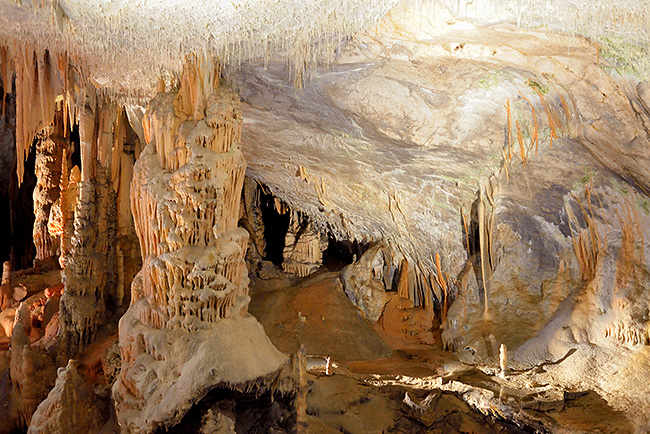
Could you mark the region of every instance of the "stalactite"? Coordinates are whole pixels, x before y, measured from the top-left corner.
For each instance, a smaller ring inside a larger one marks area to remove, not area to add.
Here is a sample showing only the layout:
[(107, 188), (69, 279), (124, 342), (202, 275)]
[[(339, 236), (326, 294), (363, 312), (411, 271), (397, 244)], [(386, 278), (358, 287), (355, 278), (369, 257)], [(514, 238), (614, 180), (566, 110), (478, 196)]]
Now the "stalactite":
[[(13, 57), (13, 63), (15, 68), (16, 84), (16, 138), (17, 160), (17, 174), (19, 183), (22, 183), (24, 171), (24, 163), (36, 133), (41, 129), (53, 124), (57, 97), (63, 94), (63, 85), (57, 63), (52, 62), (48, 51), (36, 52), (34, 47), (27, 45), (16, 51)], [(5, 74), (10, 75), (3, 69), (3, 79)]]
[(585, 228), (580, 227), (578, 220), (569, 204), (565, 204), (565, 208), (567, 213), (572, 234), (572, 241), (574, 250), (579, 266), (582, 280), (589, 281), (595, 277), (597, 264), (599, 259), (602, 255), (604, 249), (602, 239), (598, 225), (595, 218), (591, 202), (591, 186), (587, 184), (584, 188), (587, 203), (585, 207), (577, 196), (574, 197), (580, 209), (583, 218), (585, 222)]

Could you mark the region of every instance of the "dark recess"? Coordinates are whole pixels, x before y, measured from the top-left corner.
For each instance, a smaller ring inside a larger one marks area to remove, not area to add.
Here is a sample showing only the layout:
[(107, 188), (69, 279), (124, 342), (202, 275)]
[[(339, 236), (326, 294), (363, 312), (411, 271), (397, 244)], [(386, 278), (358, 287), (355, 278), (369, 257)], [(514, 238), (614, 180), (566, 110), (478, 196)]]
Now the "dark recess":
[(217, 409), (223, 409), (233, 413), (236, 419), (235, 432), (239, 434), (296, 433), (297, 417), (293, 396), (282, 396), (278, 394), (273, 395), (269, 392), (258, 395), (251, 393), (243, 393), (226, 389), (214, 389), (196, 405), (191, 408), (178, 425), (167, 430), (159, 429), (156, 434), (170, 433), (175, 434), (185, 434), (200, 433), (202, 417), (211, 409), (216, 413)]
[(262, 213), (262, 218), (264, 225), (264, 235), (266, 243), (266, 256), (264, 259), (272, 262), (278, 266), (282, 264), (283, 260), (283, 252), (285, 245), (285, 237), (289, 226), (290, 218), (290, 214), (288, 211), (281, 215), (276, 209), (274, 196), (266, 193), (262, 190), (260, 200), (260, 206)]
[(356, 239), (352, 240), (337, 240), (330, 234), (328, 234), (328, 246), (323, 255), (323, 264), (329, 269), (339, 269), (346, 265), (351, 264), (355, 260), (355, 256), (357, 261), (361, 256), (370, 246), (370, 244), (357, 241)]

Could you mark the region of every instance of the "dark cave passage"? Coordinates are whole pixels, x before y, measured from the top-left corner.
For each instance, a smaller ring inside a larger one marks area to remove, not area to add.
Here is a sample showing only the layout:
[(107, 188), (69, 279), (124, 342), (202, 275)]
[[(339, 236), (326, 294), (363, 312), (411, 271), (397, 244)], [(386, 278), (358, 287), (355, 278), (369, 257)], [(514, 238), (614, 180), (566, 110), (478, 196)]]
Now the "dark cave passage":
[(358, 240), (338, 240), (330, 234), (328, 234), (328, 246), (323, 255), (323, 266), (330, 270), (337, 270), (342, 268), (347, 265), (352, 263), (359, 259), (364, 252), (370, 247), (370, 243), (359, 242)]
[[(35, 158), (34, 145), (32, 144), (25, 166), (24, 176), (22, 184), (18, 187), (18, 181), (15, 169), (11, 172), (7, 195), (3, 197), (5, 201), (2, 208), (7, 210), (3, 214), (9, 218), (8, 231), (2, 231), (0, 238), (0, 243), (5, 247), (2, 252), (2, 261), (11, 260), (12, 269), (22, 269), (32, 267), (36, 252), (33, 240), (33, 227), (35, 219), (33, 204), (33, 192), (36, 184), (35, 167)], [(14, 152), (13, 167), (17, 166)]]
[(290, 215), (289, 208), (270, 193), (266, 193), (264, 189), (260, 189), (260, 207), (262, 214), (262, 218), (264, 225), (264, 236), (266, 243), (266, 255), (264, 259), (269, 260), (279, 267), (283, 261), (283, 252), (285, 245), (285, 238), (290, 222)]

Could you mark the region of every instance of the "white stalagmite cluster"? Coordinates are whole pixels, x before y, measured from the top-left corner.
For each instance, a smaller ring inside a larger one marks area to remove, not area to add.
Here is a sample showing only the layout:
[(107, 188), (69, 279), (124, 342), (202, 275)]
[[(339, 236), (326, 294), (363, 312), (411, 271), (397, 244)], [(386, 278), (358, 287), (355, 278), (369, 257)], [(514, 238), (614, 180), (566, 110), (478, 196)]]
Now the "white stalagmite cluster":
[(135, 166), (131, 194), (132, 208), (144, 264), (132, 287), (132, 304), (120, 323), (120, 347), (122, 355), (122, 370), (114, 388), (116, 407), (121, 425), (129, 432), (148, 432), (177, 423), (187, 410), (213, 388), (219, 386), (249, 389), (279, 369), (287, 359), (272, 346), (256, 319), (247, 313), (249, 280), (244, 259), (248, 243), (248, 233), (237, 226), (246, 165), (238, 145), (241, 121), (238, 96), (220, 85), (220, 70), (197, 61), (189, 61), (185, 68), (179, 92), (161, 93), (151, 102), (144, 124), (148, 144)]
[[(132, 163), (124, 151), (125, 146), (127, 117), (123, 110), (97, 96), (93, 88), (88, 88), (79, 99), (77, 118), (79, 122), (81, 167), (80, 180), (75, 183), (78, 172), (72, 170), (69, 178), (62, 177), (62, 218), (64, 229), (62, 237), (62, 264), (65, 268), (63, 273), (66, 289), (61, 302), (60, 352), (65, 357), (72, 357), (94, 340), (97, 329), (104, 319), (108, 305), (119, 308), (125, 299), (124, 288), (133, 278), (138, 263), (137, 252), (130, 245), (128, 233), (133, 234), (130, 211), (123, 198), (128, 194), (128, 181), (123, 179), (122, 173), (131, 174)], [(69, 204), (75, 202), (73, 214)], [(72, 195), (67, 190), (75, 190)], [(73, 234), (69, 239), (65, 234)]]
[[(125, 108), (107, 100), (83, 75), (76, 57), (70, 64), (66, 53), (52, 51), (41, 44), (22, 44), (17, 40), (3, 40), (0, 44), (0, 66), (4, 92), (16, 94), (16, 173), (19, 185), (26, 174), (25, 162), (30, 152), (36, 154), (35, 171), (37, 182), (33, 197), (35, 214), (34, 239), (38, 259), (46, 259), (58, 254), (65, 288), (59, 304), (49, 304), (48, 322), (44, 321), (46, 339), (37, 342), (32, 338), (42, 332), (36, 327), (32, 337), (26, 324), (12, 338), (9, 398), (15, 404), (9, 405), (7, 416), (0, 424), (1, 432), (26, 428), (39, 402), (43, 400), (53, 385), (55, 369), (77, 355), (95, 340), (100, 326), (113, 314), (120, 313), (130, 296), (126, 291), (141, 263), (130, 209), (129, 192), (134, 160), (140, 152), (139, 140), (129, 123), (129, 114)], [(51, 294), (37, 294), (30, 288), (33, 304), (47, 304)], [(46, 316), (33, 310), (32, 318), (38, 325)], [(73, 131), (78, 124), (80, 143), (76, 143)], [(56, 321), (50, 321), (55, 310), (59, 310)], [(24, 293), (16, 299), (25, 298), (28, 290), (22, 286)], [(79, 156), (82, 166), (72, 166)]]
[[(38, 259), (44, 259), (60, 252), (59, 262), (63, 268), (66, 290), (61, 305), (60, 351), (64, 357), (72, 356), (92, 342), (97, 328), (103, 320), (107, 302), (113, 306), (120, 306), (125, 296), (124, 287), (129, 285), (139, 265), (137, 247), (133, 248), (133, 225), (128, 200), (128, 193), (133, 162), (126, 149), (128, 118), (124, 108), (106, 100), (93, 85), (87, 86), (76, 59), (70, 64), (67, 53), (51, 51), (36, 44), (19, 44), (14, 40), (14, 44), (0, 45), (0, 61), (3, 83), (10, 83), (15, 76), (16, 110), (16, 153), (18, 182), (22, 182), (26, 158), (36, 137), (36, 167), (37, 185), (34, 194), (36, 220), (34, 235)], [(71, 131), (79, 124), (81, 168), (71, 166)], [(5, 86), (4, 91), (9, 92), (12, 88)], [(139, 154), (137, 147), (131, 153)]]

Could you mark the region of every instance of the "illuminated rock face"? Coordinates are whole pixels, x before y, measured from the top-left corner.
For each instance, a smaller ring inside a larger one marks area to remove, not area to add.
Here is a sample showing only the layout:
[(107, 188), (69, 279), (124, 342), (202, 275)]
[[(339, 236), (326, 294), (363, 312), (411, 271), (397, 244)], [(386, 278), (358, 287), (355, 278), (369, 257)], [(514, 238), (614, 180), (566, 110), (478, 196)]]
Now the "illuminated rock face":
[[(93, 92), (119, 99), (147, 101), (156, 78), (174, 82), (189, 51), (219, 57), (232, 66), (273, 53), (266, 65), (237, 71), (248, 110), (247, 154), (251, 175), (287, 203), (292, 215), (283, 253), (283, 270), (305, 277), (322, 263), (323, 227), (338, 240), (383, 241), (401, 254), (380, 254), (373, 248), (343, 274), (347, 294), (368, 317), (390, 332), (413, 313), (413, 331), (424, 330), (423, 343), (433, 344), (432, 326), (442, 323), (442, 344), (478, 361), (493, 358), (502, 341), (510, 347), (513, 364), (555, 360), (576, 349), (572, 369), (555, 368), (556, 381), (586, 380), (587, 387), (604, 389), (611, 403), (640, 402), (639, 416), (648, 419), (647, 393), (632, 382), (647, 377), (649, 363), (638, 362), (648, 352), (650, 295), (648, 130), (649, 88), (613, 71), (611, 61), (630, 73), (630, 66), (616, 52), (647, 59), (647, 7), (637, 0), (603, 9), (598, 1), (577, 14), (571, 1), (556, 0), (553, 7), (538, 8), (535, 0), (510, 0), (463, 2), (439, 0), (456, 12), (490, 20), (493, 6), (523, 26), (547, 22), (561, 29), (577, 28), (611, 41), (599, 47), (579, 38), (493, 27), (475, 30), (425, 1), (396, 11), (376, 29), (353, 38), (329, 70), (295, 88), (313, 63), (345, 34), (377, 20), (394, 1), (296, 2), (276, 1), (267, 9), (245, 0), (233, 11), (230, 2), (116, 2), (89, 11), (89, 2), (0, 2), (0, 63), (4, 83), (10, 83), (15, 71), (17, 174), (21, 180), (32, 141), (61, 115), (63, 123), (80, 124), (82, 167), (70, 169), (61, 145), (43, 136), (38, 141), (35, 242), (40, 259), (52, 255), (59, 243), (66, 287), (60, 308), (60, 350), (67, 359), (91, 343), (111, 305), (128, 304), (130, 283), (140, 260), (133, 231), (137, 231), (144, 266), (132, 286), (132, 305), (121, 321), (120, 342), (124, 365), (114, 392), (120, 420), (127, 431), (145, 432), (172, 425), (212, 387), (248, 388), (265, 382), (286, 360), (268, 341), (258, 323), (247, 314), (246, 233), (236, 227), (245, 165), (238, 147), (240, 118), (237, 97), (219, 84), (214, 70), (188, 65), (178, 93), (161, 93), (152, 101), (143, 132), (149, 147), (144, 151), (126, 146), (123, 108), (91, 96)], [(10, 375), (19, 394), (15, 414), (24, 425), (52, 382), (52, 361), (26, 339), (27, 326), (19, 321), (12, 343)], [(246, 210), (257, 251), (263, 256), (265, 245), (261, 212)], [(576, 360), (589, 361), (580, 372)], [(141, 159), (134, 173), (131, 158)], [(624, 38), (611, 38), (600, 28)], [(625, 371), (626, 380), (611, 374)], [(649, 77), (640, 67), (638, 77)]]
[(248, 276), (244, 259), (248, 242), (248, 232), (237, 227), (246, 164), (239, 149), (240, 116), (238, 98), (233, 92), (219, 85), (218, 71), (190, 64), (186, 68), (179, 93), (161, 93), (151, 102), (145, 122), (145, 130), (149, 142), (136, 164), (131, 191), (131, 199), (136, 231), (140, 242), (144, 265), (133, 284), (131, 306), (120, 322), (120, 345), (122, 356), (122, 372), (113, 390), (119, 421), (128, 432), (149, 432), (161, 426), (168, 427), (176, 423), (191, 406), (217, 385), (247, 388), (278, 370), (287, 358), (273, 347), (260, 324), (248, 313)]

